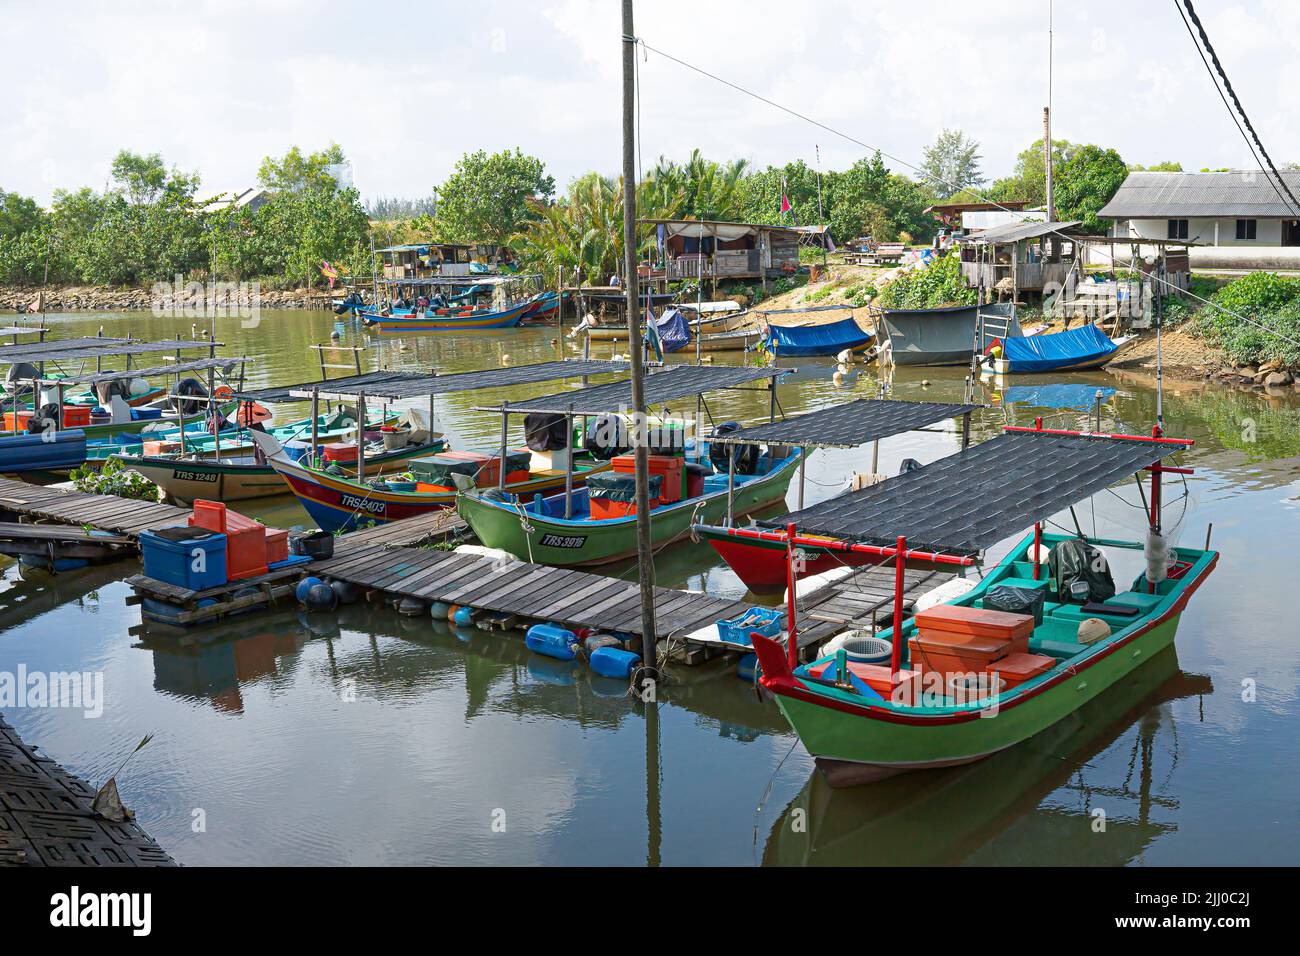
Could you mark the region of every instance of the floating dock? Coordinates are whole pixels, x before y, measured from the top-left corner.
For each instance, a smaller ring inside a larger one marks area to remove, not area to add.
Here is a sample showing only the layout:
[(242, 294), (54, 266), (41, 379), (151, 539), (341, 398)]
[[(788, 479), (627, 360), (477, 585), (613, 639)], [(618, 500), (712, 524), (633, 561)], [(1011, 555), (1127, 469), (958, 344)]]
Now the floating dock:
[(120, 534), (134, 538), (144, 531), (152, 531), (185, 523), (190, 513), (189, 509), (158, 503), (35, 485), (11, 479), (0, 478), (0, 512), (7, 512), (14, 516), (51, 521)]
[(90, 867), (94, 868), (175, 866), (175, 862), (134, 821), (118, 822), (103, 817), (91, 807), (96, 791), (89, 784), (58, 766), (54, 761), (37, 753), (37, 748), (24, 743), (13, 728), (0, 715), (0, 867), (39, 866)]

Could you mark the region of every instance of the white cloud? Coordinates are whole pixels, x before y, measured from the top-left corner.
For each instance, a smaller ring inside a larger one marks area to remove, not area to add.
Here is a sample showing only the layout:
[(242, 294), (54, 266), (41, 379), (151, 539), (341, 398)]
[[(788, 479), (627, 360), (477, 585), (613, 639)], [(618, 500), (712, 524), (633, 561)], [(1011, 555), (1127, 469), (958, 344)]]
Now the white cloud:
[[(250, 184), (264, 155), (340, 142), (354, 162), (356, 182), (365, 195), (426, 196), (465, 150), (518, 147), (542, 157), (560, 184), (593, 167), (612, 173), (620, 166), (620, 7), (611, 0), (453, 4), (399, 0), (380, 9), (335, 0), (182, 4), (137, 0), (108, 7), (84, 3), (33, 5), (4, 2), (8, 109), (0, 118), (0, 186), (48, 199), (55, 188), (103, 187), (111, 157), (120, 148), (161, 152), (170, 164), (202, 172), (205, 190)], [(942, 127), (959, 127), (981, 142), (986, 173), (1006, 174), (1019, 151), (1039, 136), (1046, 95), (1047, 7), (1033, 0), (939, 1), (920, 7), (825, 1), (796, 8), (771, 0), (735, 4), (645, 0), (637, 5), (637, 31), (648, 43), (912, 163)], [(1179, 160), (1188, 168), (1243, 165), (1248, 155), (1172, 5), (1102, 0), (1082, 9), (1056, 4), (1054, 135), (1114, 147), (1131, 163)], [(717, 158), (745, 157), (758, 166), (800, 158), (812, 164), (818, 145), (823, 168), (842, 168), (863, 154), (862, 148), (652, 53), (640, 60), (642, 162), (699, 148)], [(1279, 163), (1300, 159), (1285, 83), (1276, 82), (1300, 38), (1300, 6), (1278, 0), (1201, 7), (1207, 28), (1266, 145)]]

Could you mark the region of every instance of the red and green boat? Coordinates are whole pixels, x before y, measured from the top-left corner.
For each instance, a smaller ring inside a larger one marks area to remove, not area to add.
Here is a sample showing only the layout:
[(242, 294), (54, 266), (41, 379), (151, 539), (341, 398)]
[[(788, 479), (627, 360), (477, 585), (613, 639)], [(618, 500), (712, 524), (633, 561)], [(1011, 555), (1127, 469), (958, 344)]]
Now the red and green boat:
[[(780, 708), (832, 786), (848, 786), (911, 770), (952, 766), (976, 761), (1025, 741), (1067, 717), (1172, 645), (1186, 604), (1216, 566), (1218, 553), (1207, 549), (1167, 550), (1160, 528), (1160, 476), (1189, 470), (1164, 466), (1160, 459), (1192, 444), (1162, 437), (1095, 435), (1039, 429), (1009, 429), (1000, 437), (881, 483), (789, 517), (787, 548), (788, 580), (793, 585), (794, 521), (801, 520), (818, 531), (854, 526), (857, 539), (899, 568), (893, 627), (877, 635), (890, 641), (892, 653), (883, 695), (878, 688), (880, 672), (849, 661), (843, 653), (802, 664), (777, 641), (753, 635), (763, 687), (775, 695)], [(994, 587), (1041, 593), (1044, 608), (1027, 639), (1028, 654), (1043, 662), (1027, 680), (1002, 683), (997, 676), (997, 660), (985, 666), (977, 694), (955, 691), (951, 675), (912, 659), (910, 640), (918, 634), (916, 620), (903, 622), (902, 567), (907, 560), (948, 556), (969, 564), (1017, 523), (1034, 522), (1034, 530), (971, 591), (948, 604), (982, 611)], [(1150, 471), (1150, 531), (1145, 544), (1041, 532), (1041, 521), (1129, 474)], [(1093, 600), (1058, 591), (1056, 579), (1036, 557), (1071, 540), (1100, 552), (1121, 549), (1143, 551), (1146, 565), (1126, 589)], [(999, 468), (1005, 481), (992, 482)], [(785, 647), (798, 646), (791, 634)]]

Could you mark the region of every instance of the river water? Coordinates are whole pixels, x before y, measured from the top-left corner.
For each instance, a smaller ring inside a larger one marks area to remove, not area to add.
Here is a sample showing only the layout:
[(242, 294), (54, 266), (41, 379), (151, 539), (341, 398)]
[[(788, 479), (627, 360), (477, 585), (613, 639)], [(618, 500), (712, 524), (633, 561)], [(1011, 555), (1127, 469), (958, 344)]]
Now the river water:
[[(911, 864), (1283, 864), (1300, 859), (1300, 735), (1296, 734), (1297, 660), (1294, 594), (1300, 525), (1300, 405), (1293, 399), (1167, 382), (1163, 408), (1167, 433), (1197, 441), (1180, 460), (1197, 474), (1168, 488), (1166, 515), (1187, 544), (1201, 546), (1210, 524), (1222, 560), (1183, 616), (1176, 646), (1076, 716), (1022, 746), (970, 767), (908, 775), (856, 791), (830, 792), (778, 713), (723, 661), (674, 669), (652, 726), (621, 684), (528, 652), (518, 636), (459, 630), (369, 604), (311, 617), (291, 609), (256, 613), (178, 639), (141, 630), (139, 609), (126, 606), (128, 562), (53, 576), (0, 562), (0, 670), (101, 672), (106, 706), (97, 720), (62, 709), (8, 709), (6, 716), (21, 734), (68, 768), (99, 784), (147, 733), (156, 735), (117, 775), (124, 799), (162, 846), (184, 864)], [(254, 329), (235, 319), (217, 321), (224, 355), (249, 355), (249, 384), (299, 382), (320, 374), (314, 343), (366, 344), (365, 367), (476, 369), (578, 355), (577, 346), (551, 328), (377, 341), (327, 312), (265, 312)], [(437, 397), (437, 424), (459, 449), (494, 448), (500, 419), (474, 408), (560, 389), (547, 385)], [(1104, 389), (1104, 424), (1146, 433), (1156, 415), (1153, 382), (1098, 373), (1017, 380), (1016, 385), (1066, 383)], [(835, 380), (827, 363), (806, 361), (777, 391), (787, 415), (876, 393), (874, 368)], [(738, 597), (745, 589), (710, 549), (683, 542), (657, 555), (658, 583)], [(973, 438), (989, 438), (1008, 420), (1077, 427), (1087, 412), (1038, 407), (1039, 398), (985, 388)], [(58, 337), (95, 333), (164, 337), (191, 333), (191, 322), (131, 313), (51, 316)], [(1133, 538), (1142, 531), (1131, 481), (1077, 510), (1088, 531)], [(808, 467), (808, 502), (835, 494), (850, 472), (870, 469), (870, 449), (815, 453)], [(928, 462), (958, 449), (958, 435), (951, 428), (885, 440), (879, 470), (892, 474), (906, 457)], [(901, 370), (891, 383), (894, 398), (960, 401), (964, 384), (958, 370)], [(767, 395), (734, 391), (709, 398), (714, 419), (766, 420)], [(281, 526), (309, 523), (294, 500), (250, 501), (247, 512)], [(277, 421), (300, 417), (304, 407), (280, 406)], [(622, 563), (606, 573), (635, 576), (635, 567)]]

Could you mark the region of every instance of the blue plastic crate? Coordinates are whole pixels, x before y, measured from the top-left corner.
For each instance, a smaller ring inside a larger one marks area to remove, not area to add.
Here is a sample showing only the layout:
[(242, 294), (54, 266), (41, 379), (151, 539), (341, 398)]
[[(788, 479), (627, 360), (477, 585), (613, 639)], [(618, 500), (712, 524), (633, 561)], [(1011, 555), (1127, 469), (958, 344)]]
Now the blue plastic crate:
[(228, 540), (224, 534), (213, 533), (176, 541), (147, 530), (140, 535), (144, 575), (195, 592), (227, 583), (226, 553)]
[(752, 607), (737, 617), (730, 619), (722, 619), (717, 622), (719, 637), (728, 643), (751, 646), (751, 634), (756, 633), (764, 637), (775, 638), (786, 629), (786, 613), (782, 610), (759, 607)]

